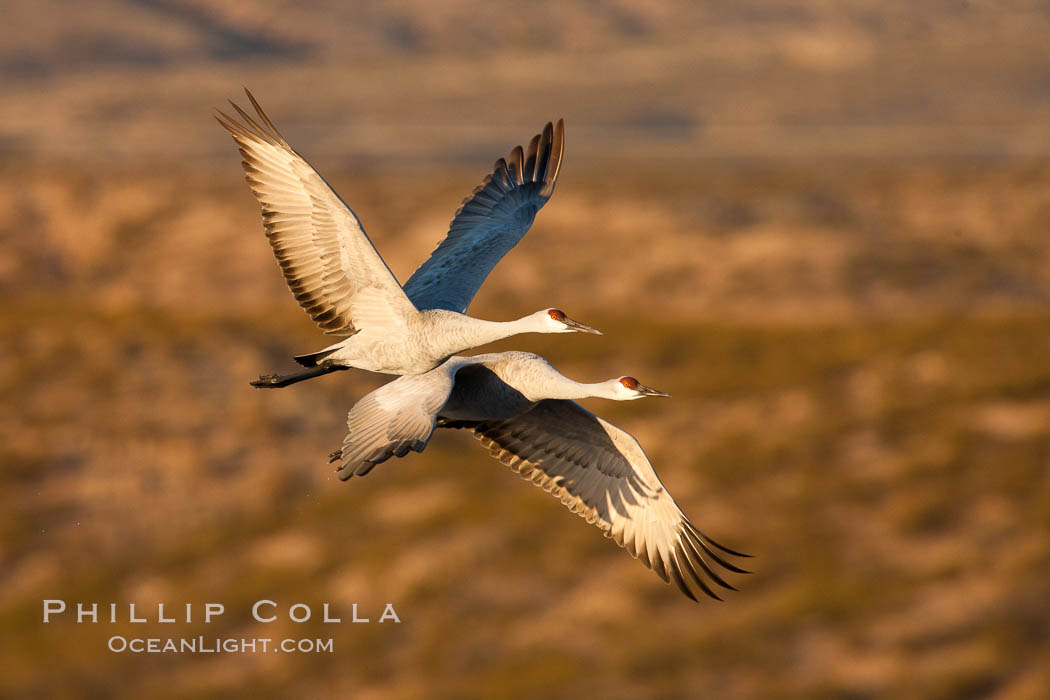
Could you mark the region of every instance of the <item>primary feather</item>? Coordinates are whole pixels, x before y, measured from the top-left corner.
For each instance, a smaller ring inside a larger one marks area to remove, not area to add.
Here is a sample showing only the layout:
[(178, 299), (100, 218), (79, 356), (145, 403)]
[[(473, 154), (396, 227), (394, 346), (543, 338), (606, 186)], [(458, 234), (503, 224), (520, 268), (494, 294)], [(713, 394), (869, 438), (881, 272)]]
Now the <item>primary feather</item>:
[(555, 126), (549, 123), (531, 141), (526, 152), (518, 145), (507, 159), (499, 158), (492, 171), (463, 203), (456, 213), (445, 238), (404, 285), (405, 293), (420, 308), (445, 309), (463, 313), (495, 265), (518, 243), (531, 227), (537, 213), (553, 194), (564, 151), (564, 123), (560, 119)]
[(366, 234), (357, 217), (307, 161), (290, 147), (253, 97), (247, 93), (260, 121), (255, 120), (235, 104), (231, 103), (243, 121), (239, 121), (220, 111), (217, 120), (234, 138), (241, 154), (247, 182), (262, 208), (265, 231), (288, 285), (299, 304), (327, 334), (352, 335), (363, 325), (357, 317), (394, 313), (406, 315), (416, 310)]

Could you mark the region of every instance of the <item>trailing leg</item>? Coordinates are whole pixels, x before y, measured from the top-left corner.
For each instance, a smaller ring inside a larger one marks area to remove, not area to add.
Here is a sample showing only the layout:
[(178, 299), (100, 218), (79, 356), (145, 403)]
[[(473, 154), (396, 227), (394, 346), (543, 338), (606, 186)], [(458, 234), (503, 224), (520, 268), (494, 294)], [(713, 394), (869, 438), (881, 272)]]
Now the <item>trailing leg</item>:
[(340, 370), (349, 369), (348, 367), (336, 365), (327, 362), (323, 362), (315, 367), (283, 375), (272, 374), (260, 376), (258, 380), (250, 381), (251, 385), (257, 388), (282, 388), (298, 382)]

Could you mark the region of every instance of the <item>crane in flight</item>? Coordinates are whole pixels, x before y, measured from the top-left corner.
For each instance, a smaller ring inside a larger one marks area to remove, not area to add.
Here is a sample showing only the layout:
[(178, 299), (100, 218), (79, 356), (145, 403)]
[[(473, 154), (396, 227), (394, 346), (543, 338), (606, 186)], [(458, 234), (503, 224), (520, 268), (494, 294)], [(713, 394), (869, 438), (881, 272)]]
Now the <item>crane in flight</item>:
[(636, 438), (583, 408), (573, 399), (597, 397), (623, 401), (650, 396), (669, 396), (626, 376), (592, 384), (578, 383), (561, 374), (542, 357), (526, 352), (505, 352), (468, 357), (454, 356), (431, 372), (396, 379), (365, 396), (352, 407), (347, 418), (348, 433), (341, 448), (329, 455), (342, 479), (363, 475), (388, 459), (424, 450), (436, 427), (470, 429), (491, 455), (546, 491), (600, 530), (667, 582), (673, 580), (684, 594), (695, 601), (697, 590), (720, 600), (712, 585), (735, 590), (716, 569), (747, 573), (724, 556), (747, 557), (712, 540), (689, 521), (664, 487)]
[(245, 91), (257, 115), (253, 117), (231, 101), (241, 121), (220, 111), (215, 118), (232, 135), (240, 151), (247, 182), (261, 205), (265, 231), (287, 283), (299, 304), (326, 333), (347, 338), (320, 351), (294, 357), (306, 369), (285, 375), (266, 375), (251, 383), (260, 388), (279, 387), (350, 367), (397, 375), (417, 375), (431, 370), (456, 353), (522, 333), (601, 332), (572, 320), (558, 308), (547, 308), (513, 321), (493, 322), (464, 315), (469, 304), (492, 269), (525, 235), (538, 212), (553, 193), (564, 149), (564, 124), (549, 124), (531, 140), (526, 150), (517, 145), (506, 159), (502, 158), (457, 211), (445, 238), (402, 288), (368, 237), (356, 215), (304, 158), (290, 147), (249, 91)]

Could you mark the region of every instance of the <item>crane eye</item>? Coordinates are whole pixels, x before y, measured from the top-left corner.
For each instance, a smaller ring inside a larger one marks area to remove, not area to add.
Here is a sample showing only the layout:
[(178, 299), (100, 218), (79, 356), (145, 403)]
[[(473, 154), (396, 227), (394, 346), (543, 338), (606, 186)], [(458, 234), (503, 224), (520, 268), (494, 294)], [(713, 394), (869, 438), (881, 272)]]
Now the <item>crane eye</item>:
[(626, 376), (620, 379), (620, 383), (627, 389), (636, 390), (639, 385), (639, 381), (632, 377)]
[(566, 315), (560, 310), (556, 309), (551, 309), (547, 312), (551, 318), (556, 321), (562, 322), (566, 319)]

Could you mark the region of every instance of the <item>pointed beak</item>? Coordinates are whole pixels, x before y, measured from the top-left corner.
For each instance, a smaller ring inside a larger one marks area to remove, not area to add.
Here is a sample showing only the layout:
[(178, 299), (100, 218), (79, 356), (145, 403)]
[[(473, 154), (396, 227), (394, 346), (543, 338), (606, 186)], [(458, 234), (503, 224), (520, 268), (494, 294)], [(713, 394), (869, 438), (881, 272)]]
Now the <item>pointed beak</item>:
[(567, 327), (573, 331), (599, 335), (603, 335), (602, 332), (596, 329), (577, 322), (567, 317), (566, 317), (563, 322)]
[(639, 384), (637, 390), (641, 396), (667, 397), (671, 397), (671, 395), (644, 385)]

